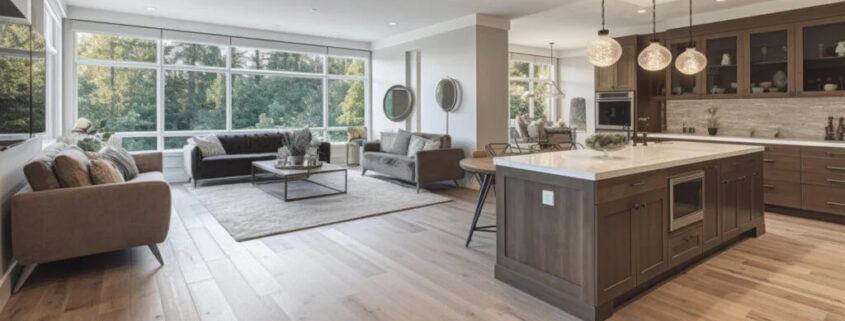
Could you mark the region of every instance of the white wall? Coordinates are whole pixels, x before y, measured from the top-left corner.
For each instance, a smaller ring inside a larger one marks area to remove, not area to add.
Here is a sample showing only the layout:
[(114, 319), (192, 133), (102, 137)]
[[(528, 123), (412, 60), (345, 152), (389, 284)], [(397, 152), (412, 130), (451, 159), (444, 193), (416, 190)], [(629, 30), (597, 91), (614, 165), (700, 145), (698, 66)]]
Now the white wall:
[(572, 98), (579, 97), (585, 98), (586, 102), (586, 106), (587, 124), (586, 133), (579, 133), (578, 137), (580, 141), (595, 132), (595, 94), (594, 67), (587, 61), (585, 56), (575, 56), (571, 57), (560, 58), (558, 64), (560, 67), (558, 69), (561, 88), (567, 96), (562, 103), (563, 111), (563, 117), (569, 124), (570, 112), (570, 106)]

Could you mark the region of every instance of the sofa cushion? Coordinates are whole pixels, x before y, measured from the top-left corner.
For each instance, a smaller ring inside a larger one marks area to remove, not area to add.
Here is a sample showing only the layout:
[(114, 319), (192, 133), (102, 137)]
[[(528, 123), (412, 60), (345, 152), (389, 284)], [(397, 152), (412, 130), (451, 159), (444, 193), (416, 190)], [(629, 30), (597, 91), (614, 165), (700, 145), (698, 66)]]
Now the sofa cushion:
[(400, 155), (408, 155), (408, 147), (410, 143), (411, 137), (411, 133), (400, 129), (395, 135), (392, 140), (391, 144), (386, 144), (382, 147), (384, 152)]
[(188, 139), (188, 142), (197, 146), (200, 150), (203, 157), (215, 156), (220, 155), (224, 155), (227, 153), (221, 142), (216, 135), (212, 134), (212, 135), (195, 136)]
[(441, 144), (440, 140), (433, 140), (425, 138), (421, 136), (416, 135), (412, 135), (408, 149), (407, 157), (415, 157), (417, 152), (421, 151), (430, 150), (436, 150), (440, 149)]
[(256, 153), (254, 154), (244, 154), (222, 155), (214, 156), (210, 157), (206, 157), (201, 160), (204, 162), (226, 161), (235, 160), (257, 160), (267, 158), (273, 158), (278, 155), (275, 153)]
[(46, 147), (43, 151), (24, 166), (23, 170), (26, 178), (33, 191), (39, 191), (60, 188), (61, 186), (53, 170), (53, 165), (55, 157), (61, 152), (70, 148), (76, 147), (62, 143), (55, 143)]
[(164, 183), (165, 179), (162, 172), (143, 172), (145, 173), (141, 173), (131, 180), (129, 182), (135, 183), (138, 182), (154, 182), (159, 181)]
[(415, 159), (407, 156), (380, 152), (368, 152), (363, 154), (362, 164), (363, 168), (371, 169), (378, 172), (389, 175), (393, 177), (412, 182), (415, 182)]
[(440, 141), (440, 148), (443, 149), (447, 149), (451, 148), (451, 137), (448, 135), (441, 134), (423, 133), (415, 133), (412, 135), (420, 136), (427, 139), (432, 140), (436, 140)]
[(95, 185), (121, 183), (125, 181), (122, 175), (113, 163), (109, 161), (100, 159), (92, 159), (88, 167), (92, 183)]
[(81, 151), (77, 149), (66, 149), (58, 154), (54, 160), (53, 168), (60, 184), (63, 187), (80, 187), (93, 185), (88, 169), (90, 163), (87, 156)]
[(287, 132), (268, 132), (264, 133), (249, 133), (241, 134), (219, 135), (217, 136), (226, 151), (227, 155), (238, 154), (275, 153), (283, 144), (283, 137)]
[(100, 151), (100, 156), (102, 159), (111, 161), (121, 173), (126, 181), (131, 180), (139, 174), (139, 170), (134, 159), (128, 151), (120, 147), (107, 146)]

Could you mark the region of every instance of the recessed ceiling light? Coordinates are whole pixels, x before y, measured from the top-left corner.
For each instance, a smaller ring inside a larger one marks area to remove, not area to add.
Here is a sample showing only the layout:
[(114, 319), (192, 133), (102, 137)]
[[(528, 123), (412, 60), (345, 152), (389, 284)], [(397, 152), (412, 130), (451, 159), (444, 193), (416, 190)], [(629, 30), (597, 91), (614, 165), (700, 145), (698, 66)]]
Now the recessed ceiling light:
[(154, 7), (147, 7), (146, 10), (148, 11), (152, 11), (150, 12), (155, 11), (158, 9)]
[(647, 9), (639, 9), (637, 12), (637, 13), (642, 14), (646, 13), (647, 11)]
[(716, 0), (716, 2), (726, 2), (726, 0)]
[(388, 24), (392, 26), (394, 26), (398, 24), (395, 22), (389, 22)]

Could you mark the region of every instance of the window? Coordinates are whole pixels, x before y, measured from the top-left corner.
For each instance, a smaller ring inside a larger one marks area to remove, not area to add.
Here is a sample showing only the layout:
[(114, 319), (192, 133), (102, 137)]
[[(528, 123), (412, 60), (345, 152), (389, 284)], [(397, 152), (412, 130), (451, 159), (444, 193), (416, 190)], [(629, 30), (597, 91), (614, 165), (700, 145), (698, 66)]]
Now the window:
[(188, 138), (195, 135), (234, 131), (309, 128), (322, 139), (346, 141), (347, 126), (363, 126), (369, 103), (369, 80), (367, 76), (368, 53), (360, 51), (153, 29), (72, 21), (75, 36), (76, 64), (71, 68), (77, 80), (74, 99), (76, 116), (90, 119), (97, 128), (115, 133), (129, 151), (180, 150)]
[(545, 62), (536, 61), (544, 58), (521, 55), (520, 59), (512, 58), (509, 64), (509, 136), (511, 140), (528, 140), (525, 124), (538, 119), (550, 119), (553, 101), (551, 98), (547, 97), (549, 88), (547, 84), (551, 83), (554, 72), (554, 66), (550, 64), (547, 57)]

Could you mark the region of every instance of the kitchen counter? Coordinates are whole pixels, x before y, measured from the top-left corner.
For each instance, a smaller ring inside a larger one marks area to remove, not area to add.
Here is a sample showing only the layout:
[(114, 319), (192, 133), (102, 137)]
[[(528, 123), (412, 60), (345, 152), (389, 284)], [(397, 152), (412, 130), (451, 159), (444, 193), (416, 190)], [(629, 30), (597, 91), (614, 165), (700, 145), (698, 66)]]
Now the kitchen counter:
[(757, 146), (736, 145), (690, 142), (669, 142), (665, 143), (650, 143), (647, 147), (639, 143), (637, 147), (629, 146), (622, 150), (611, 153), (609, 158), (603, 158), (601, 152), (585, 149), (570, 151), (543, 153), (494, 158), (494, 162), (496, 166), (508, 167), (554, 175), (593, 181), (608, 179), (656, 170), (703, 162), (724, 158), (749, 154), (763, 151), (763, 147)]
[(694, 134), (672, 133), (649, 133), (647, 137), (658, 139), (673, 139), (692, 140), (710, 142), (736, 143), (782, 145), (797, 146), (820, 147), (824, 147), (845, 148), (845, 142), (841, 141), (808, 140), (790, 139), (767, 138), (751, 137), (716, 136)]
[(568, 151), (494, 158), (496, 166), (497, 257), (494, 276), (499, 280), (558, 307), (584, 320), (604, 320), (631, 298), (745, 236), (758, 236), (765, 233), (764, 212), (763, 147), (737, 144), (719, 144), (699, 142), (666, 142), (626, 148), (611, 154), (612, 158), (602, 158), (602, 153), (590, 150)]

